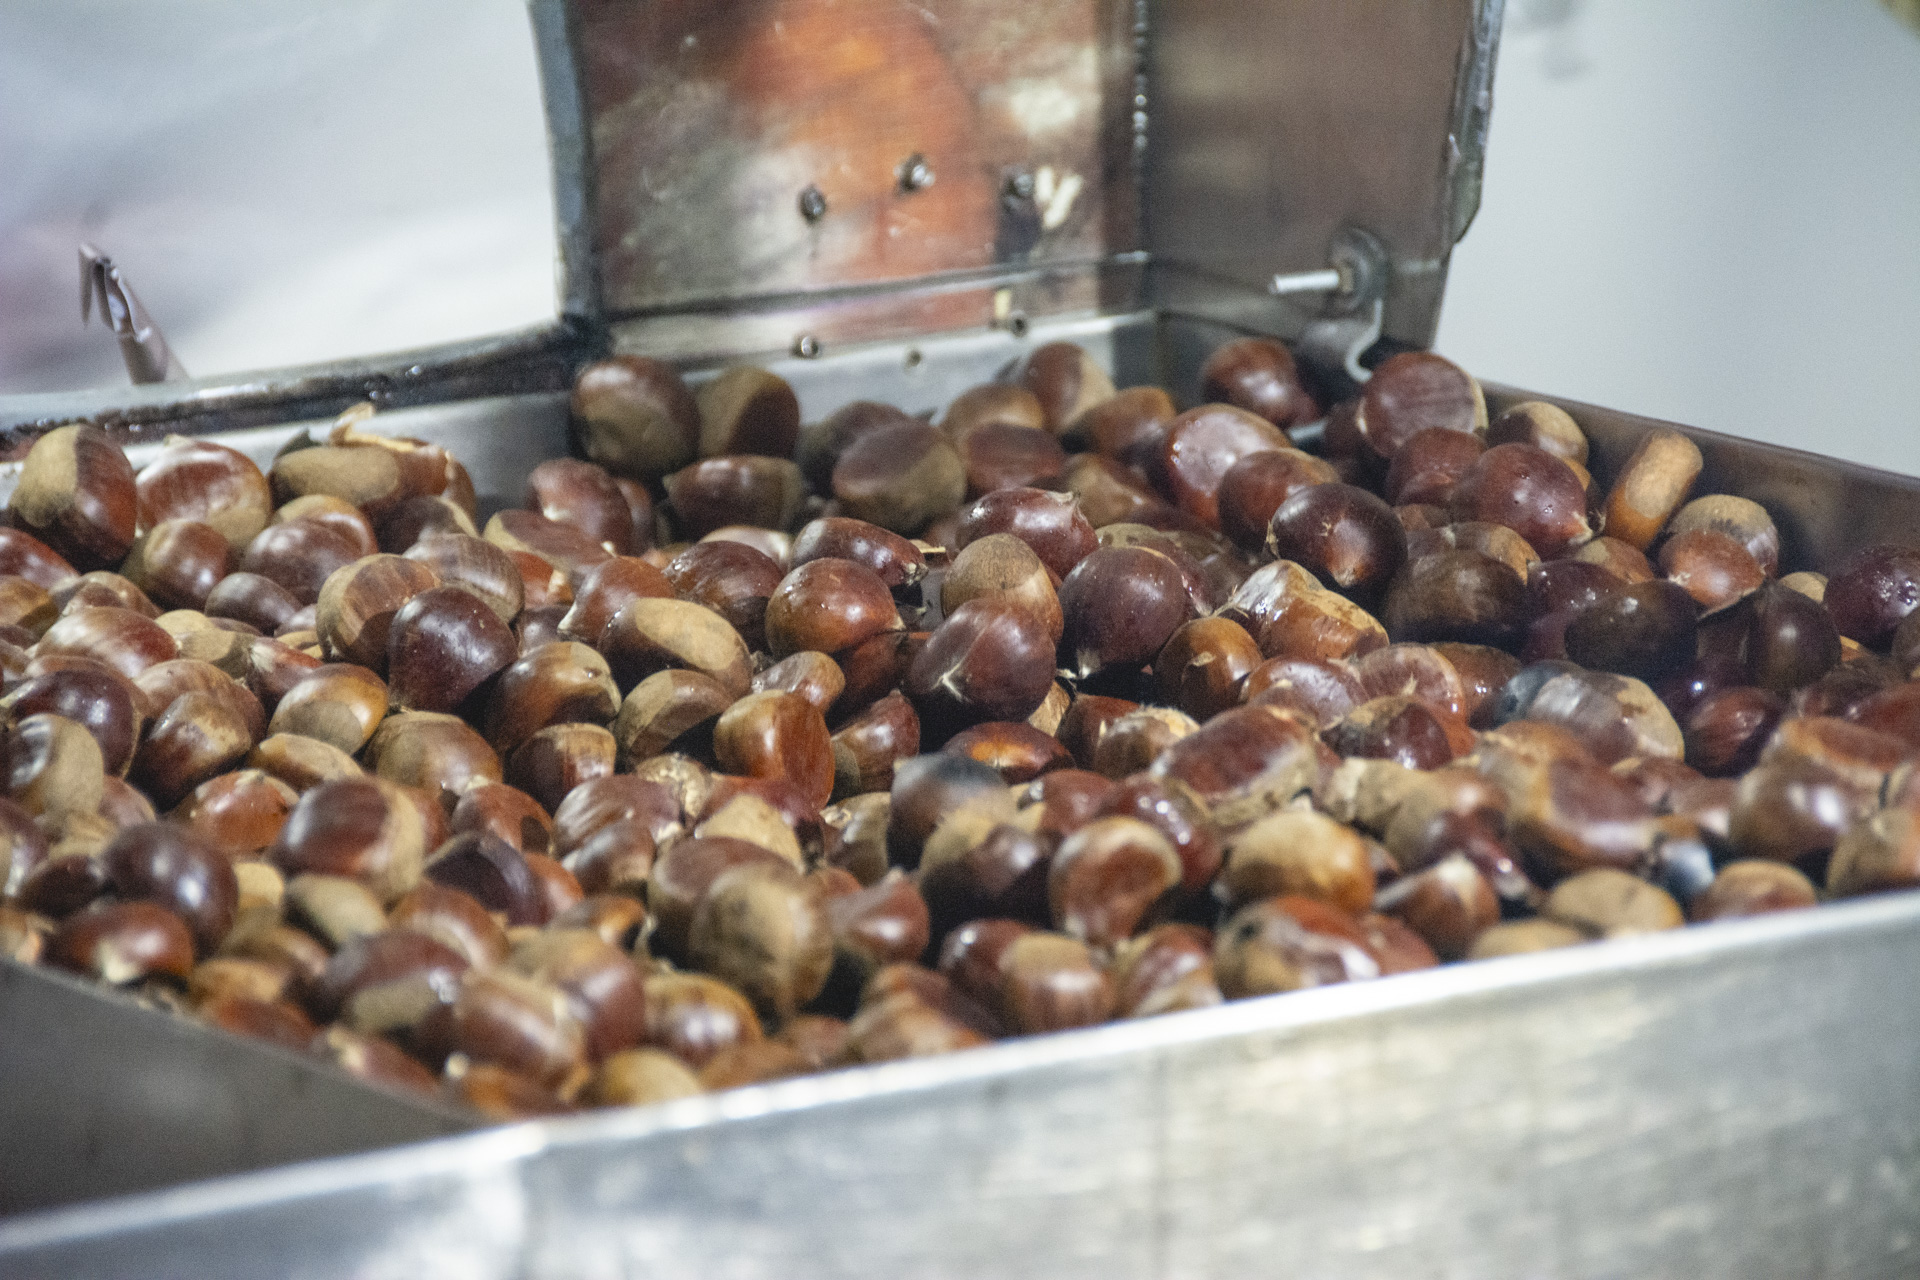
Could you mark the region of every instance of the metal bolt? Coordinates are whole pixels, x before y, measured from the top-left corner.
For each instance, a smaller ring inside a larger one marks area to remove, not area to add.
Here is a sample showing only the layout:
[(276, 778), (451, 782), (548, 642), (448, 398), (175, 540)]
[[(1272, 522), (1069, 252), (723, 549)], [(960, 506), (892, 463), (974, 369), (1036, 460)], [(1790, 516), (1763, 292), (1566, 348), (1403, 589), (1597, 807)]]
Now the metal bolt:
[(1035, 178), (1030, 172), (1021, 171), (1008, 176), (1004, 186), (1004, 194), (1009, 200), (1026, 201), (1033, 199), (1035, 191)]
[(915, 152), (900, 164), (898, 171), (900, 188), (905, 192), (914, 192), (929, 186), (934, 182), (935, 176), (930, 164), (921, 153)]
[(816, 359), (822, 354), (822, 346), (816, 336), (809, 334), (805, 334), (798, 337), (795, 341), (792, 349), (795, 356), (805, 359)]
[(798, 205), (800, 213), (810, 223), (819, 221), (827, 211), (827, 202), (824, 195), (817, 186), (810, 184), (798, 196)]

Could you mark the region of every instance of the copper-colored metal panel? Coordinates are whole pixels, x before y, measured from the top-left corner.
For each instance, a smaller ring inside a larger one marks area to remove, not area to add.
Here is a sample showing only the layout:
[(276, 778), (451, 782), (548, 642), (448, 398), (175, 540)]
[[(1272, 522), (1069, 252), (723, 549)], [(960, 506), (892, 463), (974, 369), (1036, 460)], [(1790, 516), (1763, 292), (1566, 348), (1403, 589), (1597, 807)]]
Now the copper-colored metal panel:
[[(725, 0), (721, 2), (576, 0), (575, 27), (594, 176), (593, 223), (603, 305), (612, 316), (896, 281), (1011, 264), (1088, 260), (1137, 247), (1133, 127), (1133, 5), (1128, 0)], [(1008, 189), (1022, 174), (1034, 184), (1031, 196)], [(809, 189), (820, 198), (813, 218), (802, 208)]]

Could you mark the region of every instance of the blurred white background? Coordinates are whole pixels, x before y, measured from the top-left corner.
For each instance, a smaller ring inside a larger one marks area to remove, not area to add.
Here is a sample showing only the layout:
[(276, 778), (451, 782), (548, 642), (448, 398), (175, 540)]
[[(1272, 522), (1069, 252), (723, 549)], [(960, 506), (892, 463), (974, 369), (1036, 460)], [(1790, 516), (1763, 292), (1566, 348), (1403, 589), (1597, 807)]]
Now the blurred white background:
[(260, 4), (251, 0), (67, 0), (0, 5), (0, 393), (124, 383), (117, 345), (99, 327), (80, 329), (77, 244), (88, 238), (118, 262), (190, 374), (203, 375), (363, 355), (510, 330), (555, 314), (553, 209), (539, 83), (523, 0), (351, 0), (315, 5)]
[(1920, 472), (1920, 37), (1871, 0), (1509, 0), (1497, 72), (1483, 202), (1476, 222), (1454, 255), (1437, 348), (1490, 379), (1909, 472)]
[[(522, 0), (353, 0), (299, 8), (231, 0), (63, 0), (63, 4), (0, 6), (0, 393), (111, 384), (125, 377), (112, 341), (78, 326), (76, 242), (89, 237), (119, 260), (190, 372), (206, 374), (364, 354), (507, 330), (553, 315), (553, 219), (537, 76)], [(1920, 473), (1920, 37), (1868, 0), (1508, 0), (1482, 211), (1454, 260), (1439, 348), (1488, 378)]]

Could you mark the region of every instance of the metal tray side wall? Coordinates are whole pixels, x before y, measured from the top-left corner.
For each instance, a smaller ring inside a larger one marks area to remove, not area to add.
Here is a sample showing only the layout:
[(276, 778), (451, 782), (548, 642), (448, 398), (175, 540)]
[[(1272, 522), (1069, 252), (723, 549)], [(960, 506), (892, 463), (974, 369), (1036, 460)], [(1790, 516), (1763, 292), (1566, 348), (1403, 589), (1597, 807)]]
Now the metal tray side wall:
[(293, 1275), (858, 1277), (882, 1274), (1086, 1277), (1684, 1277), (1695, 1280), (1909, 1277), (1920, 1268), (1920, 1005), (1892, 998), (1920, 962), (1920, 898), (1909, 896), (1262, 1000), (926, 1061), (806, 1079), (629, 1114), (527, 1127), (0, 1224), (0, 1270), (11, 1276), (132, 1276), (167, 1267), (206, 1278), (254, 1274), (264, 1258)]

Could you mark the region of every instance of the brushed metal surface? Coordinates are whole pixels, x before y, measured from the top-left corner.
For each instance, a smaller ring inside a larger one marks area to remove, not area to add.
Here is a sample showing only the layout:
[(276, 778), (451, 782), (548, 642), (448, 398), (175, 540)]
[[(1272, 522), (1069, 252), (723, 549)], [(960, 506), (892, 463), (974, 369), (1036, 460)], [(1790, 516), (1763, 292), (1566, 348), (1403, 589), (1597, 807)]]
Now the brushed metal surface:
[(1324, 266), (1336, 234), (1346, 226), (1362, 227), (1387, 244), (1393, 265), (1383, 324), (1388, 337), (1413, 345), (1428, 345), (1436, 329), (1449, 252), (1477, 207), (1492, 71), (1503, 0), (1345, 0), (1335, 5), (1312, 0), (1174, 0), (1149, 5), (1151, 126), (1145, 201), (1155, 305), (1294, 337), (1316, 313), (1309, 302), (1263, 296), (1273, 275)]
[(286, 1276), (766, 1277), (939, 1276), (1688, 1277), (1692, 1280), (1913, 1276), (1920, 1257), (1920, 1006), (1900, 996), (1920, 959), (1920, 896), (1905, 896), (1288, 995), (933, 1059), (814, 1077), (621, 1114), (527, 1126), (0, 1223), (0, 1272), (10, 1276)]
[(465, 1131), (476, 1126), (477, 1118), (436, 1103), (365, 1086), (321, 1060), (225, 1034), (59, 973), (0, 959), (0, 1216)]

